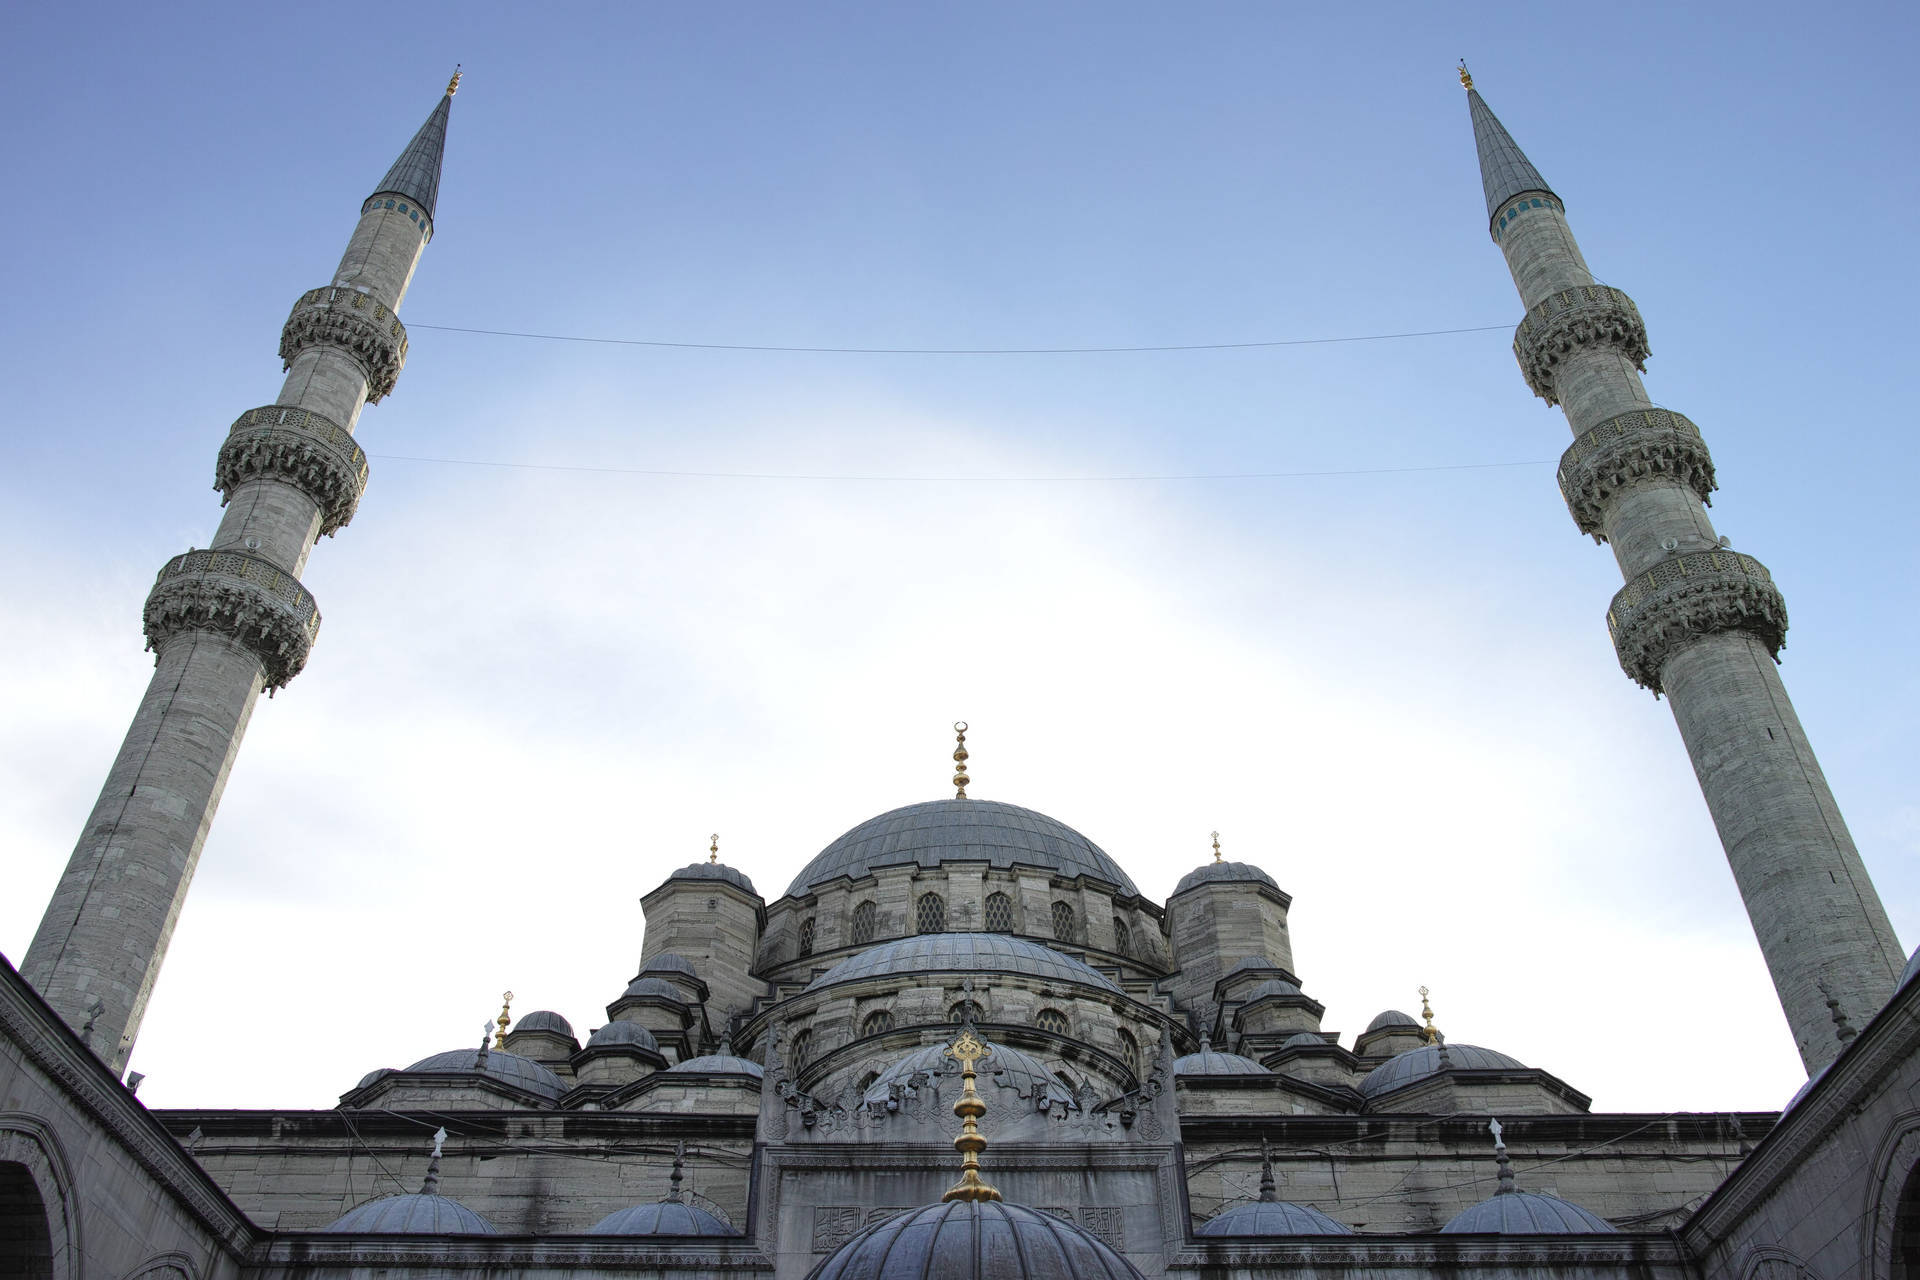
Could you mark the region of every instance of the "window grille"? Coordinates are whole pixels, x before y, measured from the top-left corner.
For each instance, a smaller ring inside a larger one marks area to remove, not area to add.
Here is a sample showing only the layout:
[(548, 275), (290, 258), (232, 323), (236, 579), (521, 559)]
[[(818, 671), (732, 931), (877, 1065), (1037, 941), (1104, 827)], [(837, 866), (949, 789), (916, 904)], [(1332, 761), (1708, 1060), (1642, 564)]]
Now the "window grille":
[(802, 921), (799, 931), (798, 955), (802, 957), (809, 956), (813, 953), (816, 928), (816, 920), (811, 916)]
[(1053, 934), (1056, 940), (1071, 941), (1073, 936), (1074, 914), (1072, 906), (1064, 901), (1054, 901), (1051, 908)]
[(851, 940), (854, 945), (866, 945), (873, 941), (876, 930), (876, 906), (871, 900), (859, 902), (855, 907), (852, 916)]
[(810, 1030), (802, 1030), (794, 1036), (790, 1042), (789, 1054), (791, 1061), (791, 1070), (796, 1074), (803, 1070), (807, 1064), (811, 1055), (811, 1044), (812, 1034)]
[(978, 1023), (984, 1020), (984, 1011), (981, 1005), (971, 1000), (963, 1000), (953, 1005), (949, 1011), (949, 1021), (955, 1025), (963, 1025), (969, 1023)]
[(916, 905), (916, 922), (919, 933), (932, 933), (945, 931), (947, 918), (945, 900), (937, 893), (926, 893), (919, 898)]
[(1061, 1011), (1051, 1008), (1043, 1008), (1035, 1015), (1035, 1023), (1040, 1030), (1055, 1034), (1064, 1035), (1069, 1034), (1070, 1026), (1067, 1016)]
[(1115, 948), (1118, 953), (1124, 956), (1132, 956), (1131, 941), (1131, 936), (1125, 921), (1116, 916), (1113, 920), (1113, 928)]
[(985, 901), (984, 925), (987, 932), (1011, 933), (1013, 929), (1013, 915), (1012, 900), (1007, 894), (997, 892), (990, 895)]
[(892, 1014), (885, 1010), (877, 1010), (867, 1015), (861, 1025), (862, 1036), (882, 1035), (894, 1029), (894, 1019)]
[(1123, 1028), (1118, 1031), (1118, 1039), (1122, 1058), (1129, 1070), (1137, 1080), (1142, 1074), (1141, 1053), (1139, 1043), (1130, 1032)]

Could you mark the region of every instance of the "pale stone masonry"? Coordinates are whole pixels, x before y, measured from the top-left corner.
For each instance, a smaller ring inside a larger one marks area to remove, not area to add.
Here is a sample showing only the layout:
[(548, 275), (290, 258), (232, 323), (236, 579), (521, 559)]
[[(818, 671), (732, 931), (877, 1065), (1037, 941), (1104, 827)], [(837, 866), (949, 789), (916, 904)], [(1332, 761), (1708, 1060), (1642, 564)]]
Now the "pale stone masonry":
[(1493, 238), (1504, 254), (1526, 310), (1513, 346), (1529, 387), (1549, 404), (1561, 406), (1576, 438), (1560, 464), (1560, 485), (1579, 529), (1611, 546), (1627, 583), (1609, 608), (1608, 623), (1624, 671), (1670, 704), (1808, 1072), (1825, 1067), (1889, 998), (1905, 958), (1787, 694), (1775, 662), (1787, 628), (1786, 606), (1765, 568), (1754, 558), (1728, 550), (1703, 509), (1716, 483), (1712, 462), (1693, 422), (1653, 405), (1639, 378), (1650, 349), (1640, 313), (1623, 291), (1595, 283), (1556, 197), (1484, 102), (1463, 71)]
[(279, 342), (287, 376), (275, 403), (240, 415), (217, 459), (216, 481), (227, 506), (209, 550), (191, 550), (163, 567), (142, 615), (157, 669), (20, 970), (113, 1071), (124, 1070), (234, 758), (259, 695), (282, 687), (303, 668), (319, 628), (319, 609), (298, 578), (319, 534), (335, 532), (351, 518), (367, 479), (366, 457), (352, 438), (362, 407), (390, 393), (406, 357), (406, 334), (396, 315), (431, 231), (444, 139), (456, 79), (364, 208), (331, 282), (299, 297)]

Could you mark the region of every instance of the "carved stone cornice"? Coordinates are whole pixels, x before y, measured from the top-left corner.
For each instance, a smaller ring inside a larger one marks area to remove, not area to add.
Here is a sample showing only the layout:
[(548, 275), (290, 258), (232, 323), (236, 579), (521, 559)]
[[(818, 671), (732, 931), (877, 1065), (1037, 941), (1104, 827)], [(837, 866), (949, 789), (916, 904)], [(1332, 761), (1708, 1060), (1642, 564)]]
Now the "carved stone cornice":
[(1712, 459), (1696, 425), (1682, 415), (1664, 409), (1650, 408), (1621, 413), (1600, 423), (1578, 436), (1562, 457), (1557, 474), (1561, 491), (1579, 530), (1604, 543), (1604, 513), (1614, 495), (1647, 482), (1671, 480), (1692, 489), (1705, 505), (1711, 505), (1710, 493), (1717, 487)]
[(368, 382), (367, 402), (375, 403), (391, 392), (407, 357), (408, 339), (404, 326), (390, 309), (368, 294), (345, 286), (331, 285), (308, 291), (296, 302), (282, 332), (279, 354), (288, 368), (299, 353), (313, 346), (329, 346), (346, 352), (362, 366)]
[(160, 572), (143, 610), (143, 625), (150, 650), (159, 653), (178, 636), (196, 631), (211, 631), (229, 636), (253, 652), (262, 664), (268, 692), (282, 687), (304, 668), (322, 620), (313, 597), (296, 578), (257, 554), (236, 550), (198, 550), (174, 557)]
[(1777, 657), (1788, 627), (1787, 609), (1766, 568), (1755, 558), (1723, 549), (1674, 555), (1630, 579), (1613, 600), (1606, 617), (1621, 667), (1636, 682), (1658, 695), (1662, 691), (1661, 672), (1668, 658), (1700, 637), (1730, 630), (1749, 631)]
[(1650, 353), (1645, 327), (1634, 303), (1623, 291), (1599, 284), (1567, 289), (1544, 299), (1529, 311), (1516, 330), (1512, 349), (1530, 388), (1551, 406), (1559, 403), (1554, 381), (1558, 364), (1578, 347), (1599, 344), (1612, 345), (1644, 372), (1644, 361)]
[(269, 478), (297, 487), (315, 502), (321, 513), (320, 534), (331, 535), (350, 522), (370, 476), (366, 455), (349, 432), (325, 416), (293, 406), (274, 405), (248, 410), (235, 421), (216, 461), (215, 488), (223, 492), (223, 506), (240, 484), (250, 479)]

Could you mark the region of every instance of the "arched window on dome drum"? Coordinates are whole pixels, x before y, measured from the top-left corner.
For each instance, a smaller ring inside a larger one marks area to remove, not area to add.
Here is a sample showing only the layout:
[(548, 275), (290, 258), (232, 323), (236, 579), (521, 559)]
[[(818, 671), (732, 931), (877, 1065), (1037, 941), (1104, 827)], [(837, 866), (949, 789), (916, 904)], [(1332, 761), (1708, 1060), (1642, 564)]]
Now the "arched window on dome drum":
[(800, 924), (798, 946), (798, 955), (802, 957), (809, 956), (813, 953), (816, 929), (816, 921), (814, 917), (808, 917)]
[(873, 941), (876, 930), (876, 908), (874, 902), (867, 900), (857, 904), (852, 912), (851, 940), (854, 945), (866, 945)]
[(1117, 916), (1113, 920), (1113, 929), (1115, 949), (1119, 954), (1130, 957), (1132, 954), (1130, 933), (1124, 920)]
[(1130, 1072), (1137, 1079), (1142, 1075), (1142, 1064), (1140, 1047), (1136, 1038), (1125, 1028), (1118, 1030), (1118, 1040), (1122, 1058)]
[(1071, 941), (1073, 937), (1074, 913), (1072, 906), (1068, 902), (1056, 900), (1052, 903), (1051, 910), (1053, 933), (1056, 940)]
[(1066, 1015), (1059, 1010), (1052, 1008), (1042, 1008), (1035, 1016), (1035, 1024), (1040, 1030), (1055, 1034), (1065, 1035), (1070, 1033), (1070, 1024)]
[(986, 899), (984, 913), (984, 927), (987, 932), (1011, 933), (1013, 929), (1013, 908), (1011, 899), (1006, 893), (995, 892)]
[(789, 1046), (790, 1068), (796, 1074), (804, 1069), (810, 1056), (812, 1034), (810, 1030), (802, 1030), (793, 1036)]
[(957, 1025), (980, 1022), (984, 1020), (984, 1011), (981, 1005), (971, 1000), (962, 1000), (951, 1007), (948, 1014), (950, 1023)]
[(867, 1015), (861, 1025), (862, 1036), (872, 1036), (884, 1034), (892, 1030), (895, 1026), (893, 1015), (885, 1010), (877, 1010)]
[(945, 901), (938, 893), (927, 893), (920, 896), (916, 904), (916, 922), (918, 932), (923, 934), (945, 931), (947, 918)]

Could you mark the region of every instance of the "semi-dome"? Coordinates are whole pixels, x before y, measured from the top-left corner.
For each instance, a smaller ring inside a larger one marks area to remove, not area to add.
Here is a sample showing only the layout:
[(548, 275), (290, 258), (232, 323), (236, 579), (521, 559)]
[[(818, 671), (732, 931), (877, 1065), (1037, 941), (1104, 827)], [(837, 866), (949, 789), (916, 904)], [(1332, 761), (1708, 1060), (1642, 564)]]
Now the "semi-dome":
[(1496, 1195), (1462, 1212), (1441, 1228), (1442, 1233), (1557, 1234), (1617, 1233), (1612, 1225), (1584, 1208), (1553, 1196), (1536, 1193), (1515, 1191)]
[(471, 1235), (497, 1235), (496, 1227), (481, 1215), (450, 1198), (435, 1194), (416, 1193), (383, 1197), (362, 1203), (334, 1221), (320, 1228), (322, 1232), (361, 1234)]
[(946, 861), (985, 862), (1001, 870), (1024, 865), (1068, 877), (1085, 875), (1113, 885), (1126, 895), (1139, 894), (1133, 882), (1107, 854), (1075, 830), (1043, 814), (1003, 802), (955, 798), (906, 806), (865, 821), (833, 841), (801, 871), (786, 891), (792, 897), (839, 877), (861, 877), (880, 867), (915, 865), (930, 869)]
[(461, 1049), (440, 1053), (419, 1061), (406, 1069), (408, 1073), (474, 1074), (494, 1079), (550, 1100), (556, 1100), (566, 1092), (566, 1085), (548, 1068), (530, 1059), (501, 1050), (486, 1050), (483, 1062), (479, 1050)]
[(1177, 1058), (1172, 1065), (1175, 1077), (1214, 1076), (1271, 1076), (1272, 1072), (1258, 1061), (1241, 1055), (1214, 1050), (1209, 1041), (1203, 1039), (1200, 1051)]
[(633, 1206), (615, 1211), (588, 1229), (588, 1234), (632, 1236), (641, 1235), (707, 1236), (734, 1236), (736, 1232), (712, 1214), (696, 1206), (673, 1201)]
[(1407, 1028), (1417, 1031), (1423, 1030), (1421, 1023), (1402, 1011), (1389, 1009), (1379, 1014), (1368, 1024), (1365, 1032), (1369, 1033), (1394, 1028)]
[(659, 1052), (658, 1043), (650, 1030), (638, 1024), (626, 1021), (612, 1021), (591, 1033), (586, 1048), (634, 1047)]
[(669, 874), (668, 881), (717, 881), (727, 883), (751, 895), (758, 896), (750, 878), (742, 872), (727, 865), (714, 862), (703, 862), (683, 867)]
[[(982, 1041), (987, 1053), (979, 1060), (978, 1075), (985, 1080), (1014, 1090), (1017, 1095), (1037, 1105), (1044, 1098), (1048, 1107), (1076, 1105), (1073, 1096), (1042, 1062), (1020, 1050), (994, 1042)], [(895, 1061), (881, 1072), (867, 1088), (863, 1096), (863, 1102), (884, 1103), (887, 1099), (892, 1085), (907, 1083), (915, 1074), (957, 1073), (957, 1067), (949, 1064), (949, 1044), (941, 1042), (914, 1051)]]
[(1036, 942), (1001, 934), (981, 933), (934, 933), (919, 935), (876, 945), (831, 967), (807, 987), (808, 992), (869, 978), (943, 972), (986, 972), (1056, 980), (1118, 992), (1118, 985), (1082, 962)]
[[(1369, 1098), (1389, 1092), (1441, 1072), (1440, 1045), (1424, 1045), (1396, 1055), (1369, 1073), (1359, 1085), (1360, 1094)], [(1455, 1070), (1526, 1070), (1525, 1064), (1503, 1053), (1467, 1044), (1448, 1043), (1445, 1047), (1448, 1065)]]
[(640, 970), (640, 975), (667, 973), (698, 979), (698, 974), (693, 964), (686, 958), (676, 953), (662, 952), (643, 963)]
[(548, 1032), (570, 1039), (574, 1038), (574, 1032), (567, 1020), (556, 1012), (539, 1010), (524, 1014), (513, 1026), (513, 1032)]
[(1072, 1223), (1031, 1208), (999, 1202), (952, 1201), (930, 1205), (893, 1216), (857, 1235), (812, 1271), (808, 1280), (895, 1280), (899, 1277), (938, 1275), (943, 1280), (1138, 1280), (1140, 1273), (1113, 1249)]
[(690, 1058), (669, 1068), (667, 1073), (703, 1073), (715, 1075), (736, 1075), (750, 1077), (756, 1080), (762, 1079), (764, 1074), (761, 1065), (750, 1060), (729, 1054), (718, 1053)]
[(1230, 861), (1218, 861), (1204, 864), (1187, 874), (1178, 882), (1174, 891), (1176, 895), (1203, 884), (1214, 883), (1249, 882), (1261, 884), (1277, 890), (1279, 886), (1269, 874), (1252, 864)]
[(1230, 1207), (1198, 1228), (1195, 1234), (1202, 1237), (1237, 1236), (1352, 1235), (1351, 1228), (1310, 1207), (1283, 1201), (1255, 1201)]
[(630, 982), (622, 997), (640, 997), (651, 996), (682, 1004), (690, 1003), (687, 993), (668, 979), (643, 973)]

